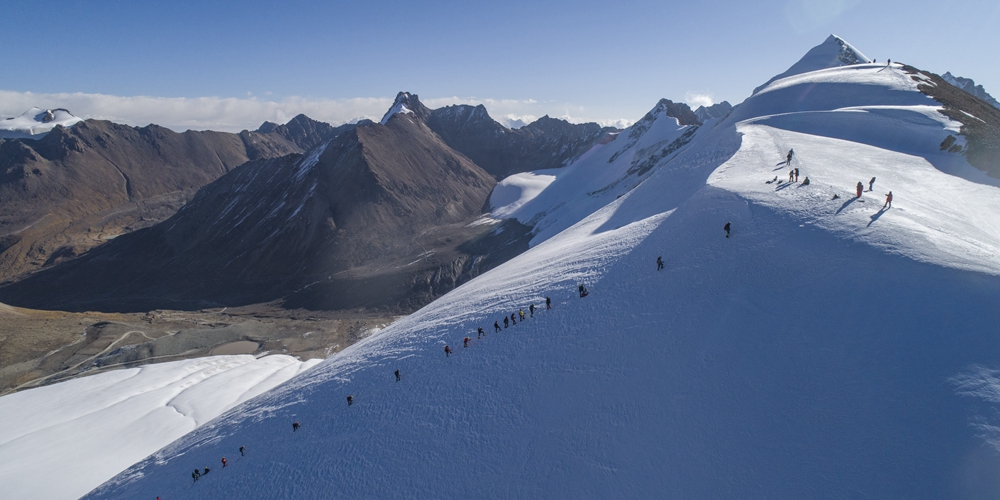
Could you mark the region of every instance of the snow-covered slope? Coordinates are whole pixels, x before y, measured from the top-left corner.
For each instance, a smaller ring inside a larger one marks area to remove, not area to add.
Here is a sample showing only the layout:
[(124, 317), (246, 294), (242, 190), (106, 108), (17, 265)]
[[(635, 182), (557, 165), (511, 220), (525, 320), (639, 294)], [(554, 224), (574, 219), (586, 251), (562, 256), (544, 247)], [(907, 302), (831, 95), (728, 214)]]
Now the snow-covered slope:
[(3, 486), (1, 497), (15, 499), (73, 499), (81, 496), (135, 462), (204, 424), (231, 408), (273, 388), (319, 362), (315, 360), (301, 362), (289, 356), (279, 355), (258, 358), (244, 356), (219, 356), (149, 365), (136, 368), (108, 372), (4, 396), (0, 400), (0, 481)]
[(831, 34), (823, 43), (815, 47), (808, 52), (797, 62), (784, 72), (774, 77), (763, 85), (753, 90), (755, 94), (775, 81), (787, 77), (824, 69), (871, 62), (872, 61), (851, 45), (839, 37)]
[[(512, 216), (548, 221), (531, 249), (289, 382), (176, 441), (91, 493), (87, 498), (302, 498), (602, 498), (986, 498), (1000, 489), (999, 377), (1000, 267), (997, 256), (1000, 191), (956, 155), (939, 151), (938, 144), (956, 125), (935, 115), (936, 104), (918, 91), (898, 67), (861, 64), (813, 69), (777, 78), (712, 127), (702, 126), (683, 150), (652, 162), (641, 178), (614, 160), (658, 144), (648, 132), (614, 147), (628, 132), (589, 153), (603, 162), (584, 158), (532, 193), (497, 195)], [(555, 306), (496, 333), (492, 323), (548, 296)], [(189, 471), (231, 456), (244, 444), (248, 454), (193, 484)], [(766, 182), (787, 177), (784, 154), (794, 147), (793, 165), (811, 184)], [(853, 200), (853, 186), (874, 176), (876, 191)], [(657, 132), (666, 145), (683, 132), (676, 122)], [(881, 210), (883, 191), (896, 194), (892, 209)], [(579, 218), (570, 204), (596, 206)], [(576, 283), (588, 284), (590, 296), (576, 297)], [(655, 271), (656, 256), (663, 256), (667, 269)], [(731, 238), (721, 228), (732, 221)], [(607, 196), (591, 189), (609, 187)]]
[(44, 136), (58, 125), (69, 127), (83, 120), (74, 116), (67, 110), (62, 108), (49, 110), (34, 107), (19, 116), (0, 120), (0, 138), (11, 139), (25, 138), (32, 139), (38, 139)]
[[(673, 111), (678, 105), (664, 99), (631, 127), (593, 147), (565, 168), (523, 173), (507, 177), (496, 186), (489, 201), (493, 218), (514, 218), (535, 228), (531, 244), (536, 245), (571, 226), (640, 184), (648, 177), (655, 167), (668, 162), (682, 152), (701, 130), (709, 130), (714, 124), (714, 120), (702, 126), (692, 123), (682, 124)], [(691, 111), (684, 106), (692, 119), (697, 119)]]

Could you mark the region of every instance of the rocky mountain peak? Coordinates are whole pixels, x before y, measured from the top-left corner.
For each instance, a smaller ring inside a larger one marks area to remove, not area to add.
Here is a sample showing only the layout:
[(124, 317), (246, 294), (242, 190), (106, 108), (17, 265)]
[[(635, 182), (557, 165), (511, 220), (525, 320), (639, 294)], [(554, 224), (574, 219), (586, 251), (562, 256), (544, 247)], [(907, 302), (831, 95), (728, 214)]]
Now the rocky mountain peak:
[(431, 110), (421, 103), (417, 94), (402, 91), (397, 94), (393, 104), (380, 121), (381, 124), (386, 124), (391, 117), (396, 114), (412, 114), (422, 120), (426, 120), (431, 115)]
[(273, 131), (280, 125), (269, 121), (265, 121), (255, 132), (267, 134)]
[(733, 106), (725, 100), (707, 107), (705, 106), (701, 106), (694, 111), (694, 113), (702, 123), (706, 122), (711, 119), (721, 119), (728, 115), (732, 111)]
[(942, 74), (942, 79), (954, 86), (980, 99), (997, 108), (1000, 108), (1000, 103), (988, 93), (982, 85), (977, 85), (974, 80), (967, 78), (954, 76), (949, 72)]

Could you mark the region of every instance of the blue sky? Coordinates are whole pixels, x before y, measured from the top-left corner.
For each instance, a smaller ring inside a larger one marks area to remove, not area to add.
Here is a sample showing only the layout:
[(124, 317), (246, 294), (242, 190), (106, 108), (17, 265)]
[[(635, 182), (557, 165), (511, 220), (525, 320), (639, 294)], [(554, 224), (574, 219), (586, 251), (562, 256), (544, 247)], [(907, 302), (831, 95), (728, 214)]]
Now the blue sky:
[(1000, 65), (994, 52), (1000, 45), (1000, 1), (898, 1), (820, 0), (637, 2), (550, 1), (546, 2), (401, 2), (374, 0), (347, 2), (248, 1), (240, 2), (62, 2), (5, 0), (0, 18), (0, 116), (18, 114), (27, 103), (47, 108), (66, 104), (74, 113), (140, 125), (153, 121), (176, 128), (251, 129), (265, 119), (283, 121), (300, 112), (335, 123), (382, 113), (398, 90), (412, 91), (433, 106), (457, 102), (485, 103), (493, 116), (554, 116), (606, 122), (637, 120), (663, 96), (676, 101), (742, 101), (756, 86), (783, 71), (834, 32), (874, 59), (890, 58), (928, 70), (973, 78), (995, 94), (1000, 94)]

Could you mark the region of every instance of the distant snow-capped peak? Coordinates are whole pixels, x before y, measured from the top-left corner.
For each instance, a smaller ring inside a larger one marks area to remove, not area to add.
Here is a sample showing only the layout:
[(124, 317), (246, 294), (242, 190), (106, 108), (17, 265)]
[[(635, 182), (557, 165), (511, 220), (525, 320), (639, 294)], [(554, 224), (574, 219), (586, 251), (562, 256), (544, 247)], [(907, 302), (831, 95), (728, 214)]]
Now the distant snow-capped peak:
[(16, 117), (0, 119), (0, 138), (15, 139), (19, 138), (38, 139), (42, 137), (58, 125), (69, 127), (83, 120), (71, 114), (68, 110), (60, 108), (54, 109), (45, 109), (34, 107)]
[(776, 80), (813, 71), (849, 65), (871, 63), (870, 59), (850, 44), (838, 36), (832, 34), (822, 43), (814, 47), (809, 51), (797, 62), (784, 72), (774, 77), (754, 90), (754, 94)]

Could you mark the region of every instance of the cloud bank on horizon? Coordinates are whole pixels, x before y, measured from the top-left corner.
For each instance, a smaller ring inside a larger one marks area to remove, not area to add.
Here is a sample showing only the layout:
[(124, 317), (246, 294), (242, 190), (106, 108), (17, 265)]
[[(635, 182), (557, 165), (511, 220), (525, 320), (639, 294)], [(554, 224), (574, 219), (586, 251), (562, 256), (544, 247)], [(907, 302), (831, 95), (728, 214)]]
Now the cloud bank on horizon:
[[(106, 120), (136, 126), (143, 126), (152, 123), (178, 131), (192, 130), (213, 130), (231, 132), (257, 129), (265, 120), (282, 124), (299, 114), (305, 114), (311, 118), (337, 125), (367, 118), (375, 121), (393, 104), (393, 97), (362, 97), (335, 99), (292, 96), (277, 100), (250, 95), (246, 97), (196, 97), (121, 96), (93, 93), (40, 93), (0, 90), (0, 118), (17, 116), (34, 106), (45, 109), (64, 108), (79, 117)], [(509, 127), (519, 127), (529, 123), (546, 114), (575, 123), (596, 122), (604, 126), (627, 127), (634, 122), (633, 118), (600, 118), (588, 116), (583, 106), (537, 101), (533, 99), (500, 99), (451, 96), (421, 99), (431, 109), (455, 104), (484, 105), (494, 119)]]

